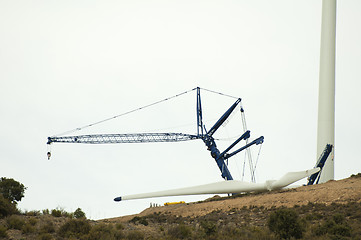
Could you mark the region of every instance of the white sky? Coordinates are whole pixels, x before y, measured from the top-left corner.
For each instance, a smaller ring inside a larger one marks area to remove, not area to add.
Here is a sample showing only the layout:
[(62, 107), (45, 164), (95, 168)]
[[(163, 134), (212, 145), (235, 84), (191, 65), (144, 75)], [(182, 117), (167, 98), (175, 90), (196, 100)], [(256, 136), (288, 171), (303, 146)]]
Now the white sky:
[[(0, 1), (0, 176), (15, 178), (28, 187), (25, 197), (19, 205), (22, 209), (37, 210), (60, 207), (71, 212), (80, 206), (91, 219), (114, 217), (138, 212), (149, 206), (150, 202), (161, 204), (167, 201), (192, 201), (210, 196), (161, 198), (115, 203), (112, 198), (122, 195), (197, 185), (222, 180), (217, 166), (201, 140), (179, 143), (97, 145), (53, 144), (52, 149), (53, 158), (47, 161), (46, 137), (116, 115), (199, 86), (208, 89), (242, 98), (252, 139), (262, 135), (265, 139), (257, 167), (257, 182), (278, 178), (287, 172), (313, 168), (316, 158), (317, 104), (321, 15), (321, 0), (304, 0), (172, 1), (63, 1)], [(342, 179), (361, 171), (359, 152), (360, 121), (361, 53), (361, 0), (338, 0), (337, 16), (335, 179)], [(160, 129), (171, 132), (183, 131), (172, 127), (191, 123), (185, 133), (196, 133), (195, 91), (165, 104), (76, 133), (127, 133)], [(205, 93), (203, 102), (208, 128), (233, 103), (233, 99)], [(239, 178), (244, 154), (239, 154), (237, 166), (230, 170)], [(235, 136), (242, 133), (240, 121), (238, 127), (225, 131), (227, 136)]]

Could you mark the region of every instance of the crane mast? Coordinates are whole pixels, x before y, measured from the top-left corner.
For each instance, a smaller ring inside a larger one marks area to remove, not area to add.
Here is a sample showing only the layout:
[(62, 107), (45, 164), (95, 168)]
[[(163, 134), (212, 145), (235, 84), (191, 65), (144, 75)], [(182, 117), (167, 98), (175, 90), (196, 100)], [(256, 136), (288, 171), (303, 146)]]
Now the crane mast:
[[(208, 131), (205, 128), (202, 117), (202, 108), (201, 103), (200, 88), (198, 87), (192, 90), (197, 90), (197, 135), (186, 134), (182, 133), (142, 133), (120, 134), (96, 134), (90, 135), (68, 136), (56, 136), (48, 137), (48, 140), (47, 144), (58, 143), (72, 143), (95, 144), (135, 143), (158, 142), (176, 142), (200, 139), (204, 142), (218, 166), (221, 172), (221, 176), (226, 180), (234, 180), (229, 170), (225, 161), (236, 154), (253, 145), (263, 144), (264, 138), (263, 136), (260, 137), (231, 153), (228, 153), (232, 148), (242, 140), (247, 140), (250, 136), (250, 131), (248, 130), (225, 150), (221, 153), (217, 146), (213, 135), (228, 118), (242, 100), (239, 97), (233, 104)], [(49, 159), (52, 153), (48, 152), (48, 157)]]

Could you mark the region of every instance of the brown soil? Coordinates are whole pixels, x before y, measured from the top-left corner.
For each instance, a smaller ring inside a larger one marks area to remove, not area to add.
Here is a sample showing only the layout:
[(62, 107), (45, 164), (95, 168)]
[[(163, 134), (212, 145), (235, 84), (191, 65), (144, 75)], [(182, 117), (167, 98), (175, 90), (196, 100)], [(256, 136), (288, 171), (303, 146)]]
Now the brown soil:
[(219, 210), (222, 211), (228, 211), (234, 208), (238, 208), (253, 206), (263, 206), (264, 208), (279, 207), (281, 206), (292, 207), (296, 205), (305, 205), (310, 202), (315, 203), (322, 203), (328, 205), (334, 203), (345, 204), (349, 202), (361, 202), (361, 177), (358, 176), (336, 181), (332, 181), (322, 184), (301, 187), (270, 192), (249, 194), (228, 198), (221, 198), (216, 196), (203, 202), (191, 203), (174, 205), (148, 208), (138, 214), (109, 219), (99, 220), (106, 222), (126, 222), (137, 216), (145, 216), (157, 212), (170, 214), (175, 216), (190, 217), (196, 217), (203, 216), (211, 212)]

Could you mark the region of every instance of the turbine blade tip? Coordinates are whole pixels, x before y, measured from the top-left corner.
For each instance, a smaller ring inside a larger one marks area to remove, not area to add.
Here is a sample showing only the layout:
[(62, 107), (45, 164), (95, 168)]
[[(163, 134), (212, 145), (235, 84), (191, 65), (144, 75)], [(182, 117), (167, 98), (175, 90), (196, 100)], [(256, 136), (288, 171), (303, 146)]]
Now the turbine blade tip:
[(122, 198), (121, 197), (117, 197), (113, 199), (115, 200), (114, 201), (118, 202), (122, 200)]

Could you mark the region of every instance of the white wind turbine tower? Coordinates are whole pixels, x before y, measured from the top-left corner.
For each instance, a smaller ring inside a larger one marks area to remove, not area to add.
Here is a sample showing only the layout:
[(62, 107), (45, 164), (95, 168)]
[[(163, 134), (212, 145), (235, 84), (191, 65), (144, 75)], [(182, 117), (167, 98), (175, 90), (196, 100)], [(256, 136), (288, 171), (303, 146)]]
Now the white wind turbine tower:
[[(317, 158), (321, 155), (327, 143), (334, 145), (335, 115), (335, 49), (336, 27), (336, 0), (323, 0), (322, 5), (321, 43), (320, 56), (319, 85), (318, 112), (317, 141)], [(320, 183), (326, 182), (334, 179), (334, 146), (332, 151), (328, 157), (322, 170), (319, 182)]]

